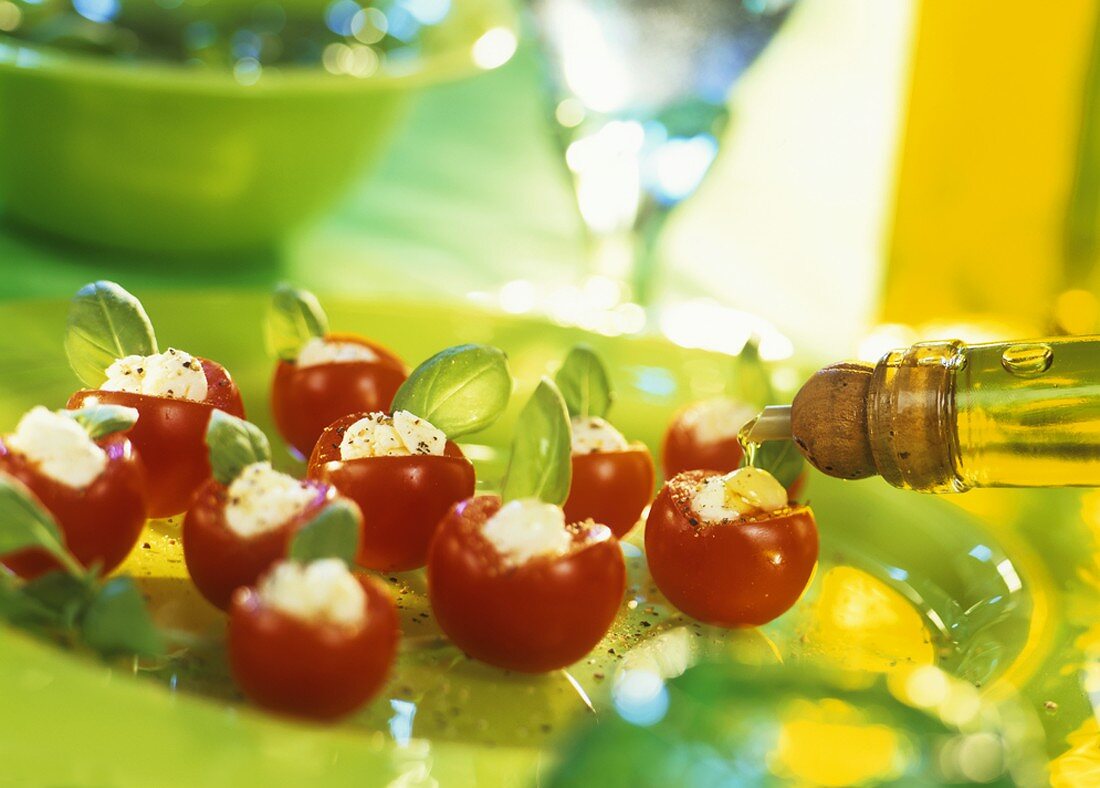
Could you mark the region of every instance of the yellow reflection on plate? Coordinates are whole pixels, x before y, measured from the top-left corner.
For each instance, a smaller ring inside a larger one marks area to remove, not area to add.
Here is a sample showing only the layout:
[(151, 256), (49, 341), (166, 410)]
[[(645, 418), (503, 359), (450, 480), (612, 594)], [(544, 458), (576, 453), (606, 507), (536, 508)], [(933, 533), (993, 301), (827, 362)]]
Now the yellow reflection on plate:
[(839, 566), (829, 570), (823, 577), (820, 596), (812, 609), (810, 627), (806, 638), (820, 653), (825, 660), (850, 669), (878, 672), (890, 671), (901, 665), (925, 665), (934, 663), (934, 650), (928, 630), (916, 609), (898, 592), (862, 570), (847, 566)]

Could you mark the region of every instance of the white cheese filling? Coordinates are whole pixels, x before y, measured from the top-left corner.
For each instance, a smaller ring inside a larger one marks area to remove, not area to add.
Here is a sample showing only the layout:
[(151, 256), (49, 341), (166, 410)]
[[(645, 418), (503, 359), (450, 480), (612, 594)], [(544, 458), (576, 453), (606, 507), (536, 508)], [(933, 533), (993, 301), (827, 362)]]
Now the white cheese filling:
[(306, 565), (288, 561), (278, 563), (261, 579), (258, 590), (261, 601), (267, 606), (308, 623), (326, 623), (355, 628), (361, 627), (366, 618), (366, 593), (341, 559), (329, 558), (315, 561)]
[(313, 337), (300, 350), (297, 360), (298, 367), (303, 368), (332, 363), (369, 362), (378, 360), (378, 354), (368, 347), (359, 343), (342, 341), (331, 341), (318, 337)]
[(430, 455), (443, 455), (446, 444), (446, 435), (427, 421), (407, 411), (396, 411), (392, 417), (380, 412), (375, 412), (355, 422), (346, 429), (340, 444), (341, 459), (346, 460), (387, 456)]
[(740, 427), (757, 415), (758, 409), (726, 397), (717, 397), (696, 403), (684, 411), (681, 421), (685, 428), (703, 441), (718, 441), (737, 437)]
[(99, 388), (104, 391), (115, 391), (204, 402), (208, 392), (207, 380), (200, 360), (182, 351), (170, 348), (165, 352), (147, 356), (131, 355), (117, 360), (106, 369), (107, 381)]
[(62, 484), (77, 489), (86, 487), (99, 477), (109, 463), (106, 452), (91, 439), (87, 431), (73, 419), (38, 405), (26, 413), (20, 420), (14, 433), (7, 437), (6, 443), (10, 449), (22, 455), (35, 465), (41, 473)]
[(482, 527), (482, 533), (507, 563), (513, 565), (521, 565), (538, 556), (560, 556), (569, 552), (572, 544), (572, 537), (566, 526), (564, 511), (560, 507), (531, 498), (514, 500), (503, 505)]
[(317, 496), (316, 491), (293, 477), (273, 469), (269, 462), (258, 462), (246, 466), (228, 487), (228, 500), (225, 510), (225, 517), (228, 528), (239, 536), (250, 537), (279, 527), (300, 514)]
[(596, 417), (575, 417), (571, 419), (572, 431), (572, 454), (577, 455), (604, 452), (622, 451), (628, 448), (628, 442), (622, 434), (606, 420)]
[(700, 519), (710, 524), (728, 523), (746, 515), (769, 512), (786, 507), (788, 503), (787, 491), (771, 474), (761, 469), (746, 467), (737, 469), (728, 474), (720, 476), (710, 476), (696, 486), (691, 495), (691, 508)]

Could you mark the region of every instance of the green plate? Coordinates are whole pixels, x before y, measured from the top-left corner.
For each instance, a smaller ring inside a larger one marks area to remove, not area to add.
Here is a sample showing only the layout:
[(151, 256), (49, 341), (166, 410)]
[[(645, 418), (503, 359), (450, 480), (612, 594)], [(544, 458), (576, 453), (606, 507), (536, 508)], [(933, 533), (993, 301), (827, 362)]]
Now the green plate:
[[(807, 489), (822, 534), (822, 561), (806, 594), (791, 612), (761, 629), (724, 631), (695, 623), (672, 610), (649, 581), (637, 531), (623, 547), (629, 566), (628, 596), (617, 623), (591, 655), (570, 669), (539, 677), (510, 674), (469, 661), (442, 638), (426, 605), (422, 572), (388, 576), (403, 613), (404, 644), (392, 680), (379, 698), (346, 723), (326, 728), (268, 716), (243, 703), (225, 672), (222, 615), (201, 600), (184, 574), (176, 520), (153, 521), (124, 568), (139, 578), (158, 621), (200, 635), (197, 644), (156, 664), (104, 665), (54, 648), (11, 629), (0, 628), (0, 783), (63, 785), (129, 785), (354, 784), (451, 785), (532, 784), (554, 766), (563, 736), (579, 721), (613, 714), (612, 691), (622, 673), (639, 667), (671, 678), (701, 660), (777, 666), (792, 673), (823, 665), (886, 673), (905, 666), (935, 664), (987, 691), (1019, 691), (1044, 721), (1053, 774), (1075, 778), (1097, 767), (1096, 729), (1081, 673), (1093, 646), (1100, 646), (1096, 586), (1100, 578), (1100, 497), (1064, 492), (972, 493), (949, 500), (895, 491), (876, 481), (849, 484), (813, 475)], [(493, 489), (503, 468), (501, 453), (521, 399), (583, 333), (531, 319), (484, 313), (464, 306), (369, 301), (324, 297), (333, 327), (369, 334), (415, 362), (446, 345), (467, 341), (495, 343), (508, 351), (520, 386), (507, 417), (467, 446), (484, 489)], [(260, 325), (266, 294), (218, 291), (201, 294), (142, 296), (163, 342), (225, 363), (241, 387), (251, 418), (273, 435), (266, 397), (272, 364), (263, 351)], [(677, 406), (722, 390), (730, 359), (652, 339), (585, 337), (607, 357), (619, 396), (612, 416), (627, 435), (657, 446), (664, 426)], [(21, 412), (38, 403), (61, 407), (76, 384), (60, 348), (66, 303), (41, 301), (0, 305), (0, 429), (10, 429)], [(291, 470), (296, 462), (283, 450), (277, 462)]]

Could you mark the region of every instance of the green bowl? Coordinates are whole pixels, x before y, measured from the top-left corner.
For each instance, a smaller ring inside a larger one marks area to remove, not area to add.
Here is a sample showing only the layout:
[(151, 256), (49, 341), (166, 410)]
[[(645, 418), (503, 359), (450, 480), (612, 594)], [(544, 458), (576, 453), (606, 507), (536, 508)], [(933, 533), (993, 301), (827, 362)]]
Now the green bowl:
[(38, 46), (0, 33), (0, 204), (16, 223), (83, 243), (153, 254), (222, 254), (267, 248), (331, 203), (384, 150), (417, 87), (477, 72), (473, 46), (489, 29), (514, 27), (514, 14), (506, 0), (456, 0), (448, 19), (423, 36), (421, 55), (398, 71), (380, 71), (367, 78), (331, 74), (319, 66), (266, 69), (253, 85), (240, 84), (231, 72), (151, 61), (135, 62)]

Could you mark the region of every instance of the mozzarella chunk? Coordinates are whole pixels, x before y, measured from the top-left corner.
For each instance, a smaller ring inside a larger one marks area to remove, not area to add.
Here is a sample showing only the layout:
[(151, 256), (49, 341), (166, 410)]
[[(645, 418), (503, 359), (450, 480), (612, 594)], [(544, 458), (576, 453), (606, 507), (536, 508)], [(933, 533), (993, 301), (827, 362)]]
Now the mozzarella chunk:
[(355, 342), (337, 341), (329, 341), (319, 337), (313, 337), (300, 350), (297, 360), (298, 368), (305, 368), (324, 364), (337, 363), (364, 362), (377, 361), (379, 357), (371, 348)]
[(521, 565), (538, 556), (560, 556), (569, 552), (572, 544), (572, 536), (566, 528), (565, 515), (560, 507), (531, 498), (514, 500), (503, 505), (482, 527), (482, 533), (507, 563), (513, 565)]
[(717, 397), (695, 403), (682, 413), (682, 424), (702, 441), (717, 441), (737, 437), (740, 427), (757, 415), (758, 409), (736, 401), (727, 397)]
[(274, 470), (268, 462), (258, 462), (246, 466), (228, 487), (228, 502), (225, 509), (225, 519), (230, 530), (242, 537), (250, 537), (279, 527), (300, 514), (318, 496), (315, 490), (289, 475)]
[(364, 589), (340, 559), (326, 558), (304, 565), (291, 561), (278, 562), (260, 581), (258, 591), (260, 598), (265, 605), (308, 623), (327, 623), (356, 629), (365, 623), (367, 599)]
[(746, 467), (737, 469), (726, 475), (709, 477), (697, 485), (691, 495), (691, 508), (700, 519), (711, 524), (725, 524), (746, 515), (771, 512), (788, 506), (788, 492), (771, 474), (761, 469)]
[(407, 411), (397, 411), (391, 417), (381, 412), (375, 412), (355, 422), (346, 429), (340, 445), (341, 459), (346, 460), (386, 456), (431, 455), (443, 455), (446, 444), (446, 435), (427, 421)]
[(87, 487), (103, 472), (109, 462), (106, 452), (91, 439), (88, 433), (79, 423), (65, 415), (38, 406), (27, 412), (20, 420), (15, 432), (8, 437), (6, 442), (9, 448), (27, 458), (41, 473), (62, 484), (77, 489)]
[(572, 429), (572, 455), (588, 454), (598, 452), (607, 452), (622, 451), (628, 448), (628, 442), (622, 434), (606, 420), (596, 417), (575, 417), (571, 419)]
[(200, 360), (183, 351), (169, 348), (166, 352), (147, 356), (131, 355), (117, 360), (106, 370), (107, 380), (100, 388), (105, 391), (115, 391), (204, 402), (208, 392), (206, 376)]

